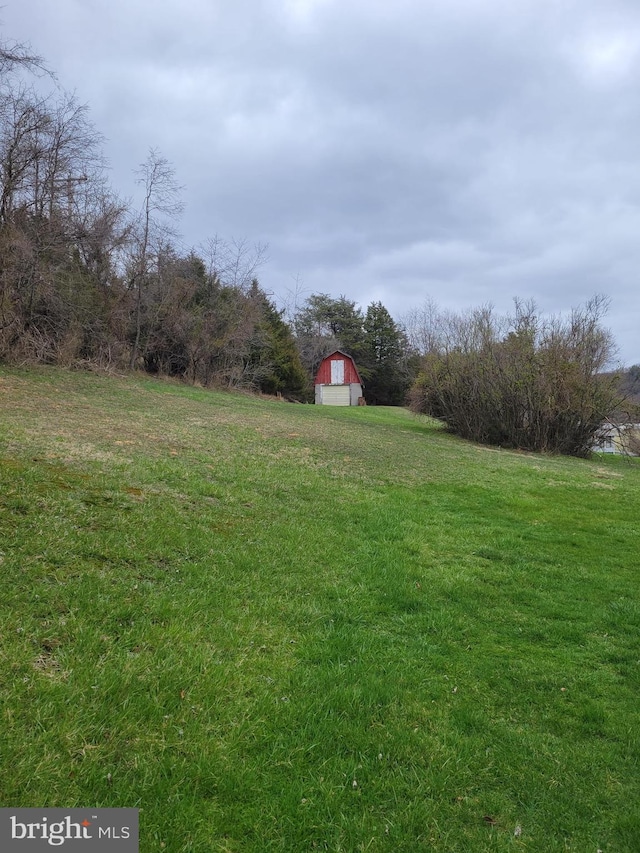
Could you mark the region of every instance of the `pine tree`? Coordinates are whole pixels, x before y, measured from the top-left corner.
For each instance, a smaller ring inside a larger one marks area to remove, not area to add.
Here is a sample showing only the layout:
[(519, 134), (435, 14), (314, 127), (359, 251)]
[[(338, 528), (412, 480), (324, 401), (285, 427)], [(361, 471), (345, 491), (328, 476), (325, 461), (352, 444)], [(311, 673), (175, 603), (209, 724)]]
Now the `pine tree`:
[(305, 400), (310, 398), (310, 379), (301, 362), (293, 333), (283, 318), (283, 311), (278, 310), (273, 303), (259, 286), (258, 281), (254, 279), (248, 297), (257, 304), (260, 310), (260, 318), (256, 326), (253, 338), (252, 357), (254, 368), (258, 365), (262, 367), (257, 374), (259, 388), (264, 394), (280, 394), (289, 399)]
[(352, 356), (358, 365), (364, 353), (364, 344), (363, 315), (356, 303), (343, 296), (335, 299), (326, 294), (314, 294), (308, 299), (304, 308), (299, 312), (294, 321), (297, 342), (303, 363), (310, 374), (314, 374), (321, 360), (333, 350), (340, 349)]
[(364, 333), (364, 358), (362, 362), (362, 372), (365, 379), (365, 396), (368, 403), (380, 405), (402, 405), (409, 386), (409, 379), (405, 364), (405, 340), (404, 335), (381, 302), (374, 302), (368, 306), (363, 325)]

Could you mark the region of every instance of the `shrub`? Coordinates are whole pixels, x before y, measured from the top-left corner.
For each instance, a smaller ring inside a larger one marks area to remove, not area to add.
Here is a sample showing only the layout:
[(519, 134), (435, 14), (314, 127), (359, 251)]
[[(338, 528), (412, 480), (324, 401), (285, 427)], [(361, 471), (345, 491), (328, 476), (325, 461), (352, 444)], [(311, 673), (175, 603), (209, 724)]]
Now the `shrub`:
[(429, 336), (431, 350), (424, 354), (421, 371), (410, 393), (411, 410), (443, 420), (451, 431), (465, 438), (487, 444), (537, 451), (555, 452), (582, 457), (589, 455), (597, 429), (620, 402), (616, 375), (601, 373), (615, 354), (611, 333), (600, 324), (608, 303), (603, 297), (595, 297), (582, 308), (574, 309), (568, 317), (542, 318), (533, 303), (517, 302), (514, 317), (495, 317), (491, 308), (477, 309), (465, 315), (436, 315)]

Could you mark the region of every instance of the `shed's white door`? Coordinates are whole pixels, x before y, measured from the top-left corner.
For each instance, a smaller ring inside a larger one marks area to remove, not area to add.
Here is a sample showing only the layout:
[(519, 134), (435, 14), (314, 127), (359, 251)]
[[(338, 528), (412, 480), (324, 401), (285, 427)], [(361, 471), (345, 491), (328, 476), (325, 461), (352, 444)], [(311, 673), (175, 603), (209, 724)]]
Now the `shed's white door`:
[(331, 364), (331, 385), (343, 385), (344, 381), (345, 365), (344, 360), (335, 360), (330, 362)]
[(350, 394), (348, 385), (338, 386), (340, 385), (324, 385), (322, 389), (322, 404), (326, 405), (345, 406), (350, 406)]

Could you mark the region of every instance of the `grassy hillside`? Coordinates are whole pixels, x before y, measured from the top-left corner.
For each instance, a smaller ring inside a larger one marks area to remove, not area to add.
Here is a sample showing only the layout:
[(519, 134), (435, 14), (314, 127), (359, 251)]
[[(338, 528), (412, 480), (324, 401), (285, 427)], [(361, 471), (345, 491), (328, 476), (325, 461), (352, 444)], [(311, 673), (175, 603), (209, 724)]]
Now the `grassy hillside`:
[(408, 851), (617, 851), (640, 851), (640, 624), (638, 534), (640, 468), (637, 462), (608, 457), (587, 461), (503, 452), (466, 444), (402, 410), (297, 406), (137, 379), (115, 379), (51, 370), (0, 372), (0, 806), (139, 806), (142, 853), (197, 851)]

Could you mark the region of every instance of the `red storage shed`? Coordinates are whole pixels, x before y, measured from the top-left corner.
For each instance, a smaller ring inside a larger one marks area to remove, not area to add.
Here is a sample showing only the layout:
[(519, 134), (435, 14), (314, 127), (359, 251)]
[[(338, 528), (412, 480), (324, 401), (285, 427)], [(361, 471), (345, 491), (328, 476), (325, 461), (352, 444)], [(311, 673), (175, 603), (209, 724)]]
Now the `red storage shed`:
[(317, 372), (315, 380), (315, 404), (350, 406), (357, 406), (362, 399), (362, 382), (353, 358), (340, 350), (336, 350), (322, 360)]

